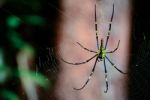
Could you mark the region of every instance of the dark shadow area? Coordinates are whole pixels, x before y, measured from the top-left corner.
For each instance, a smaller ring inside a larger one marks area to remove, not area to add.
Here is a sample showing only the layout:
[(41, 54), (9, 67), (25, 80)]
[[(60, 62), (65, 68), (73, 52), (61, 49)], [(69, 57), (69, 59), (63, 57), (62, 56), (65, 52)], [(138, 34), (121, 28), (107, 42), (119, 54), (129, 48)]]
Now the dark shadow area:
[(148, 1), (149, 0), (140, 1), (142, 0), (133, 0), (133, 8), (132, 25), (132, 47), (131, 58), (132, 56), (131, 62), (129, 68), (130, 68), (129, 83), (129, 100), (150, 100), (150, 95), (149, 97), (150, 89), (150, 68), (150, 34), (149, 30), (150, 18), (149, 11), (150, 7)]

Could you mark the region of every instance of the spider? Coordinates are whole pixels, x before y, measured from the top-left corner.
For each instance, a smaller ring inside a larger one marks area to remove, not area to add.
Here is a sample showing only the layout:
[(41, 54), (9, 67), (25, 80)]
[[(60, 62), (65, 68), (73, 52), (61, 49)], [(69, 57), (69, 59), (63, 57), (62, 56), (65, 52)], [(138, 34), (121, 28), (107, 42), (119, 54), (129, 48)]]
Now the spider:
[(107, 53), (108, 54), (114, 53), (118, 48), (120, 43), (120, 39), (118, 42), (117, 46), (114, 50), (110, 51), (106, 51), (108, 42), (109, 40), (111, 29), (112, 24), (111, 24), (113, 20), (114, 12), (114, 5), (113, 3), (113, 8), (111, 17), (109, 26), (109, 30), (108, 31), (105, 46), (102, 38), (101, 40), (101, 44), (99, 45), (98, 33), (97, 26), (97, 18), (96, 11), (97, 13), (96, 8), (96, 3), (95, 5), (95, 27), (96, 39), (97, 51), (94, 51), (87, 48), (82, 45), (78, 42), (77, 43), (80, 47), (89, 52), (95, 53), (95, 55), (88, 59), (82, 62), (75, 62), (77, 63), (69, 62), (67, 61), (62, 58), (60, 59), (64, 62), (68, 64), (75, 65), (79, 65), (84, 64), (90, 61), (96, 57), (96, 59), (94, 65), (90, 74), (87, 80), (83, 85), (81, 88), (73, 88), (76, 90), (81, 90), (87, 85), (91, 78), (95, 70), (95, 69), (97, 62), (102, 61), (103, 61), (104, 66), (105, 78), (106, 90), (104, 90), (104, 93), (107, 93), (108, 89), (108, 82), (107, 75), (108, 77), (107, 73), (108, 75), (106, 64), (106, 60), (117, 70), (121, 73), (124, 74), (128, 74), (124, 72), (117, 68), (113, 62), (107, 57)]

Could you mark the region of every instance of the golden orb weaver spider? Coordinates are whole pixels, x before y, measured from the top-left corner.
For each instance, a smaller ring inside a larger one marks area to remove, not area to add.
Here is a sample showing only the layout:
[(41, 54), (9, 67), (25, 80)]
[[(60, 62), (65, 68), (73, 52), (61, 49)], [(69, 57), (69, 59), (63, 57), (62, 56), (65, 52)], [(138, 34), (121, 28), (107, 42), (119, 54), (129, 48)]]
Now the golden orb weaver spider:
[(112, 24), (111, 24), (113, 20), (114, 12), (114, 5), (113, 3), (113, 8), (111, 17), (109, 25), (109, 29), (107, 35), (105, 46), (103, 45), (104, 43), (103, 44), (103, 39), (101, 39), (101, 44), (99, 45), (98, 35), (97, 24), (96, 4), (95, 5), (95, 27), (96, 39), (97, 47), (97, 51), (94, 51), (84, 47), (84, 46), (77, 42), (78, 45), (85, 50), (87, 50), (87, 51), (95, 53), (95, 55), (88, 59), (82, 62), (79, 62), (75, 63), (69, 62), (65, 60), (62, 58), (60, 59), (64, 62), (68, 64), (75, 65), (79, 65), (84, 64), (90, 61), (94, 58), (96, 57), (96, 59), (94, 65), (90, 74), (87, 80), (81, 88), (73, 88), (76, 90), (81, 90), (87, 85), (91, 78), (95, 70), (95, 68), (98, 60), (99, 61), (103, 61), (104, 66), (105, 76), (106, 90), (103, 92), (107, 93), (108, 89), (108, 84), (107, 75), (108, 77), (107, 73), (107, 69), (105, 60), (109, 60), (107, 61), (117, 70), (121, 73), (124, 74), (128, 74), (124, 72), (117, 68), (113, 62), (108, 58), (106, 54), (110, 53), (114, 53), (118, 48), (120, 43), (120, 39), (118, 42), (118, 43), (117, 47), (114, 50), (110, 51), (107, 52), (106, 50), (109, 38), (110, 37), (111, 27)]

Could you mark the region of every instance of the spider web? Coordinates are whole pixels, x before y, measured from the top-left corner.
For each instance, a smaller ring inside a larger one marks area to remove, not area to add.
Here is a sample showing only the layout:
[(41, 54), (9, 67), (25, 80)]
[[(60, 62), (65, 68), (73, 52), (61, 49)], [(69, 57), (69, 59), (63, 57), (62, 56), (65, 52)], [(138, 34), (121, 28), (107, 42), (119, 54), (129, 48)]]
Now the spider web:
[(37, 58), (36, 69), (36, 73), (41, 73), (48, 77), (49, 81), (51, 82), (50, 86), (50, 90), (48, 90), (40, 91), (40, 98), (46, 100), (53, 99), (55, 98), (53, 93), (54, 85), (55, 87), (55, 82), (56, 82), (59, 69), (58, 70), (58, 65), (56, 57), (56, 55), (55, 51), (53, 47), (48, 47), (46, 48), (41, 48), (39, 51), (39, 53)]
[(57, 65), (57, 61), (56, 56), (54, 50), (54, 48), (41, 48), (40, 53), (38, 57), (38, 62), (36, 68), (37, 73), (39, 71), (45, 72), (44, 73), (47, 75), (52, 77), (49, 79), (55, 79), (57, 75), (55, 75), (58, 71)]

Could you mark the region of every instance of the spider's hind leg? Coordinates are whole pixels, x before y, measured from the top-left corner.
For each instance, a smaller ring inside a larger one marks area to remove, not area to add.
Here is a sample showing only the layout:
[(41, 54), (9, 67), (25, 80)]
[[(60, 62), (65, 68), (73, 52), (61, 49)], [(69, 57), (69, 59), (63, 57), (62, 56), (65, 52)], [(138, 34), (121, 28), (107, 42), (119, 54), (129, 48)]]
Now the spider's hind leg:
[(106, 56), (105, 58), (109, 61), (112, 66), (121, 73), (123, 74), (127, 74), (128, 73), (124, 72), (115, 66), (115, 64)]
[(105, 59), (104, 60), (104, 64), (105, 74), (105, 78), (106, 90), (105, 89), (104, 93), (107, 93), (108, 89), (108, 82), (107, 75), (107, 71)]
[(90, 74), (87, 80), (84, 85), (80, 88), (74, 88), (74, 90), (82, 90), (88, 83), (93, 75), (93, 74), (95, 70), (96, 64), (98, 60), (98, 56), (95, 61), (94, 65)]

